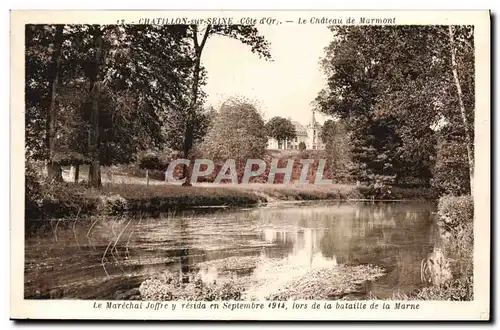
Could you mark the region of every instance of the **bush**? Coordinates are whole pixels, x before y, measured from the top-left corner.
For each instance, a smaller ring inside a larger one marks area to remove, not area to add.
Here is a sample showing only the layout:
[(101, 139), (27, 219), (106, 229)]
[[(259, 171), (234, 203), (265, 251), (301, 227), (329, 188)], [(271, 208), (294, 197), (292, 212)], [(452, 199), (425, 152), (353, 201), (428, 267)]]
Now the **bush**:
[(81, 215), (90, 213), (95, 209), (96, 205), (95, 199), (89, 198), (85, 193), (86, 189), (84, 187), (70, 183), (58, 182), (46, 182), (40, 173), (43, 170), (30, 162), (25, 162), (25, 220), (27, 225), (33, 225), (32, 220), (55, 217), (62, 217), (70, 215), (76, 215), (79, 211)]
[(396, 294), (391, 300), (417, 300), (452, 301), (473, 301), (473, 277), (471, 273), (470, 274), (466, 274), (446, 283), (442, 286), (434, 286), (426, 287), (410, 294)]
[(40, 174), (40, 170), (35, 169), (34, 165), (27, 162), (25, 166), (25, 219), (27, 223), (34, 219), (56, 218), (79, 214), (84, 215), (93, 213), (96, 209), (98, 204), (96, 198), (90, 194), (88, 190), (83, 185), (79, 184), (63, 182), (47, 182)]
[[(474, 211), (473, 198), (470, 196), (444, 196), (440, 198), (438, 205), (438, 226), (440, 227), (443, 238), (443, 249), (447, 258), (455, 261), (452, 270), (454, 278), (452, 282), (447, 284), (440, 292), (440, 297), (446, 300), (473, 300), (473, 285), (474, 279), (473, 272), (474, 222)], [(439, 289), (433, 288), (427, 290), (431, 293)]]
[(359, 191), (364, 198), (370, 199), (383, 200), (387, 200), (394, 199), (392, 192), (391, 187), (387, 185), (380, 181), (378, 181), (366, 187), (358, 187)]
[(456, 260), (453, 270), (455, 276), (463, 276), (463, 274), (472, 274), (473, 270), (474, 222), (474, 211), (473, 198), (470, 196), (462, 196), (458, 197), (452, 196), (444, 196), (439, 200), (438, 209), (438, 225), (442, 233), (444, 250), (448, 258)]
[(128, 211), (129, 208), (127, 200), (118, 194), (114, 194), (107, 196), (101, 196), (100, 199), (101, 204), (100, 205), (100, 213), (107, 215), (118, 215)]
[(470, 196), (444, 196), (440, 198), (438, 205), (438, 224), (447, 235), (457, 236), (459, 232), (464, 230), (464, 226), (473, 222), (473, 217), (474, 209), (473, 198)]
[(92, 214), (97, 209), (98, 201), (96, 197), (91, 195), (91, 193), (82, 185), (72, 183), (60, 182), (54, 182), (48, 183), (44, 182), (42, 185), (42, 201), (40, 217), (45, 218), (53, 217), (56, 218), (79, 214), (80, 215), (85, 215)]
[(41, 181), (42, 179), (38, 172), (35, 168), (34, 164), (29, 162), (25, 162), (25, 219), (36, 217), (40, 212), (42, 202)]

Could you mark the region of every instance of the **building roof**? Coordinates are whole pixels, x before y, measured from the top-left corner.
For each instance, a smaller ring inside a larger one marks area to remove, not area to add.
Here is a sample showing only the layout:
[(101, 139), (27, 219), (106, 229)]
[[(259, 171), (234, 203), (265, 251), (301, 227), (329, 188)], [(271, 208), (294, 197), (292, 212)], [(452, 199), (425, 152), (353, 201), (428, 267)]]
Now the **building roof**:
[(298, 136), (307, 136), (307, 127), (306, 127), (300, 123), (296, 121), (291, 121), (291, 122), (295, 127), (297, 135)]

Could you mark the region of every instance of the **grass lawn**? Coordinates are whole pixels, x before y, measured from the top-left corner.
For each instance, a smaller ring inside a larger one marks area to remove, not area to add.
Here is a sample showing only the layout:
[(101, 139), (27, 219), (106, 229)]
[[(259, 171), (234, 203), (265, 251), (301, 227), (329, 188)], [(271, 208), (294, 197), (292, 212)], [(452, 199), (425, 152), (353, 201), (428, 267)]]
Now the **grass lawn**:
[(259, 183), (239, 184), (235, 185), (229, 184), (222, 184), (200, 183), (196, 185), (197, 188), (216, 189), (227, 189), (233, 191), (239, 191), (251, 193), (264, 197), (269, 202), (284, 200), (310, 200), (333, 199), (348, 199), (355, 196), (353, 194), (356, 189), (356, 185), (342, 184), (271, 184)]
[[(297, 183), (283, 184), (250, 183), (246, 184), (227, 184), (197, 183), (190, 187), (168, 184), (163, 181), (151, 179), (147, 186), (145, 178), (129, 175), (120, 172), (110, 173), (112, 168), (103, 168), (102, 183), (102, 189), (89, 188), (84, 184), (75, 184), (70, 177), (69, 168), (65, 168), (63, 172), (64, 183), (42, 185), (38, 205), (32, 209), (26, 214), (26, 218), (41, 219), (45, 218), (73, 216), (77, 214), (84, 215), (105, 214), (112, 215), (121, 214), (128, 211), (150, 213), (175, 211), (197, 207), (241, 207), (285, 201), (320, 200), (426, 200), (435, 199), (434, 193), (429, 188), (406, 188), (388, 187), (382, 192), (369, 187), (359, 186), (352, 184), (301, 184)], [(80, 175), (80, 181), (86, 180), (88, 171), (83, 166)]]

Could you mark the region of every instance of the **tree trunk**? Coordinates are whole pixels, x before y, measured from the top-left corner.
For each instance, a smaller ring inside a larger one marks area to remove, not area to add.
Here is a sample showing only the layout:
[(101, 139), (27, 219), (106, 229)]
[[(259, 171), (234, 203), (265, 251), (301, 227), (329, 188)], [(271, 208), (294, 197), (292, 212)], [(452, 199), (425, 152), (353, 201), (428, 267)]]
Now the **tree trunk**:
[(469, 169), (470, 183), (470, 188), (471, 196), (475, 195), (474, 194), (474, 158), (472, 148), (472, 142), (471, 135), (469, 129), (469, 123), (467, 118), (466, 111), (463, 100), (463, 96), (458, 74), (456, 58), (456, 51), (453, 34), (452, 26), (450, 24), (449, 27), (450, 49), (451, 55), (451, 59), (452, 69), (454, 80), (456, 86), (459, 104), (465, 136)]
[[(183, 158), (185, 159), (189, 159), (189, 151), (191, 150), (193, 142), (192, 126), (190, 122), (188, 122), (187, 125), (185, 132), (184, 139)], [(191, 186), (190, 179), (191, 181), (191, 176), (190, 165), (184, 165), (183, 168), (183, 178), (185, 178), (185, 183), (184, 181), (183, 186)]]
[[(193, 30), (193, 39), (195, 51), (195, 61), (193, 73), (193, 82), (191, 100), (186, 120), (186, 128), (184, 134), (183, 153), (184, 159), (189, 159), (189, 153), (193, 145), (194, 134), (193, 129), (193, 123), (195, 119), (198, 96), (201, 66), (201, 57), (203, 49), (210, 32), (211, 27), (209, 24), (206, 28), (201, 44), (198, 41), (198, 31), (196, 26)], [(183, 168), (183, 175), (185, 179), (183, 186), (191, 186), (190, 179), (191, 181), (191, 167), (186, 164)]]
[(74, 178), (74, 182), (77, 183), (79, 182), (79, 175), (80, 165), (75, 165)]
[(89, 182), (91, 186), (91, 187), (98, 188), (102, 187), (101, 174), (99, 161), (98, 160), (94, 162), (92, 162), (89, 166)]
[(50, 182), (51, 181), (56, 181), (61, 182), (63, 181), (62, 174), (62, 170), (61, 166), (48, 160), (46, 162), (46, 166), (47, 176)]
[(96, 51), (93, 66), (92, 75), (90, 79), (90, 87), (91, 91), (90, 95), (91, 99), (90, 124), (89, 137), (89, 154), (90, 158), (89, 175), (89, 183), (92, 187), (99, 188), (102, 186), (99, 156), (99, 129), (100, 131), (99, 122), (99, 102), (101, 85), (100, 87), (100, 64), (102, 48), (102, 32), (100, 26), (94, 26), (93, 29), (94, 39)]
[(50, 103), (47, 115), (47, 129), (46, 142), (49, 153), (48, 154), (48, 159), (46, 164), (48, 179), (51, 181), (63, 181), (61, 166), (54, 161), (54, 157), (56, 152), (57, 118), (57, 99), (59, 80), (59, 74), (61, 59), (61, 52), (63, 40), (63, 35), (64, 25), (57, 25), (55, 33), (53, 55), (52, 54), (51, 72), (49, 73), (51, 77), (49, 81), (50, 99)]
[(149, 185), (149, 171), (150, 170), (146, 169), (146, 180), (147, 188)]

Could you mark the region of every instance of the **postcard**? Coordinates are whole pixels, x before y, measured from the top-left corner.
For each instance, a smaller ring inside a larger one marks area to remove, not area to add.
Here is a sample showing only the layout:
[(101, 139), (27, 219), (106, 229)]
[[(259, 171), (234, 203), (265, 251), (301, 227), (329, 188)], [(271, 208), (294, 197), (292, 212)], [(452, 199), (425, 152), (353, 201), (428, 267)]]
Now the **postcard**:
[(490, 11), (348, 11), (342, 10), (160, 11), (27, 11), (13, 10), (11, 15), (11, 256), (11, 319), (220, 320), (490, 320)]

